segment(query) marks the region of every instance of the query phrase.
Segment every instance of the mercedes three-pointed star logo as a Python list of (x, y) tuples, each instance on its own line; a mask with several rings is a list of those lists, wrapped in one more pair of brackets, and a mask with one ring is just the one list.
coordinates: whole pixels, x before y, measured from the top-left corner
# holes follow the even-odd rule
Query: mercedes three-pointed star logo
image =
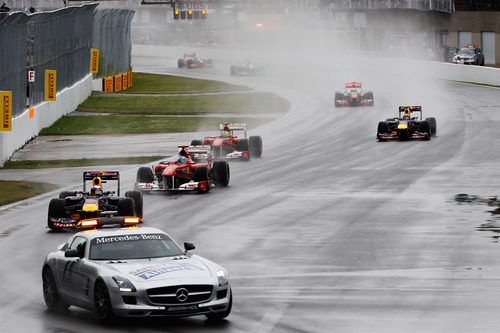
[(184, 288), (179, 288), (176, 292), (176, 296), (177, 300), (181, 302), (185, 302), (188, 298), (188, 290)]

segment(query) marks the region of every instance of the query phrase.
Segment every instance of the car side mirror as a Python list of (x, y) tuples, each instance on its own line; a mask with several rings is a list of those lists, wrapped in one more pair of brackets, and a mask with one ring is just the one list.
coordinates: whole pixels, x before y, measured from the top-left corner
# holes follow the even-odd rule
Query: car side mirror
[(72, 250), (66, 250), (65, 253), (65, 257), (66, 257), (70, 258), (79, 257), (79, 255), (78, 250), (74, 249), (70, 249)]
[(186, 252), (192, 250), (194, 250), (196, 248), (194, 244), (192, 243), (185, 242), (184, 245), (185, 250)]

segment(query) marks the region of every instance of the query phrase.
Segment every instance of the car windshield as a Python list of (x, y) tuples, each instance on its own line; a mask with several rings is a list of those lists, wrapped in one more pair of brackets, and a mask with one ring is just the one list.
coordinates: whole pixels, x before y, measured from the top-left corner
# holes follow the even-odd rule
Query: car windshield
[(97, 237), (91, 240), (90, 253), (89, 259), (93, 260), (113, 260), (136, 259), (166, 257), (182, 255), (183, 251), (165, 234), (134, 234), (132, 235), (120, 235)]
[(462, 49), (457, 53), (460, 55), (474, 55), (475, 53), (473, 49)]

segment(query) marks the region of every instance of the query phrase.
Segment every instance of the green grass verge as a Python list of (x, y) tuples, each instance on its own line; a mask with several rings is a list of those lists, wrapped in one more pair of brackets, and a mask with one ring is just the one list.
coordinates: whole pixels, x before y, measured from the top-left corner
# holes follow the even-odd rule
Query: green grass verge
[(88, 166), (116, 165), (135, 164), (142, 164), (161, 159), (163, 159), (167, 156), (141, 156), (137, 157), (100, 158), (91, 158), (59, 160), (32, 160), (12, 161), (8, 161), (4, 163), (3, 169), (27, 169), (50, 168), (75, 167)]
[(111, 115), (109, 116), (64, 116), (51, 126), (42, 130), (40, 135), (79, 135), (94, 134), (128, 134), (180, 132), (205, 131), (212, 131), (216, 132), (218, 126), (222, 121), (235, 122), (247, 122), (248, 129), (269, 122), (270, 118), (216, 118), (194, 117), (161, 117), (127, 116)]
[(128, 114), (161, 115), (177, 115), (219, 113), (239, 114), (246, 113), (280, 113), (288, 111), (290, 104), (287, 100), (280, 97), (272, 93), (262, 92), (221, 95), (177, 96), (165, 97), (167, 96), (136, 96), (132, 97), (110, 96), (92, 96), (78, 106), (78, 111), (119, 113)]
[(0, 181), (0, 205), (3, 205), (22, 200), (28, 198), (51, 191), (57, 188), (55, 185), (46, 183), (38, 182), (14, 181)]
[(234, 91), (251, 90), (249, 87), (230, 84), (218, 81), (197, 79), (157, 74), (139, 73), (133, 72), (133, 86), (126, 90), (119, 92), (123, 94), (136, 93), (158, 94), (187, 93), (198, 93), (213, 92)]

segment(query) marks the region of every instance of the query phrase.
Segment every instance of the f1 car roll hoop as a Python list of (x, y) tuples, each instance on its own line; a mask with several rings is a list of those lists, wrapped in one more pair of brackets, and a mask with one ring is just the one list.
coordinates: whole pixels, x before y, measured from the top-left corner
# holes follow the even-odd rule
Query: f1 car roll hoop
[(436, 119), (432, 117), (423, 119), (422, 110), (422, 106), (399, 106), (399, 113), (397, 117), (387, 119), (378, 123), (377, 134), (377, 138), (378, 142), (392, 140), (431, 140), (431, 136), (436, 136), (437, 130), (437, 126)]
[(228, 163), (225, 161), (213, 161), (212, 159), (210, 146), (198, 145), (193, 145), (189, 146), (181, 145), (179, 148), (179, 153), (178, 158), (174, 161), (163, 161), (151, 168), (145, 167), (140, 167), (137, 171), (135, 189), (142, 192), (189, 192), (206, 193), (210, 191), (211, 187), (218, 186), (227, 187), (230, 179), (230, 172)]
[[(48, 210), (47, 227), (53, 230), (58, 230), (84, 227), (87, 222), (82, 222), (88, 220), (96, 221), (96, 226), (101, 226), (107, 224), (126, 224), (125, 219), (133, 218), (141, 220), (143, 213), (143, 202), (142, 193), (138, 191), (127, 191), (124, 196), (120, 196), (120, 175), (118, 171), (83, 171), (83, 191), (64, 191), (60, 192), (59, 197), (55, 198), (50, 201)], [(104, 191), (103, 184), (111, 180), (116, 181), (116, 185), (117, 191)], [(93, 182), (90, 190), (87, 190), (87, 181)]]

